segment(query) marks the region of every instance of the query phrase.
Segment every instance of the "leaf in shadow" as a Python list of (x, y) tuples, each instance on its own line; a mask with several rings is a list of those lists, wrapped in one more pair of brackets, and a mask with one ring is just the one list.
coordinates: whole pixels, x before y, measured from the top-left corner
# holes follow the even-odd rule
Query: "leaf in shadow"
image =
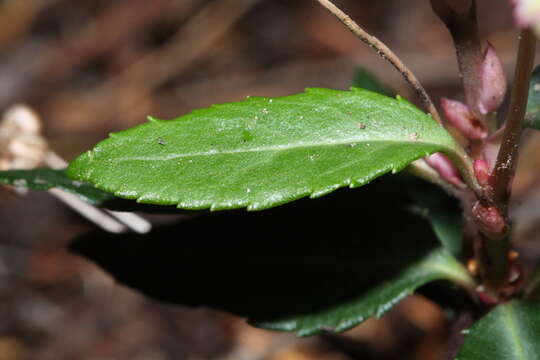
[(497, 306), (483, 318), (466, 331), (465, 343), (455, 360), (529, 360), (538, 359), (540, 352), (540, 344), (538, 337), (540, 330), (540, 304), (536, 302), (519, 300), (514, 300), (508, 303)]
[[(301, 335), (308, 335), (325, 330), (342, 331), (364, 321), (362, 314), (348, 313), (350, 309), (336, 315), (334, 310), (342, 305), (357, 301), (374, 288), (392, 279), (410, 265), (425, 259), (438, 245), (428, 223), (405, 209), (403, 205), (408, 199), (394, 181), (377, 180), (365, 188), (337, 192), (327, 197), (314, 200), (304, 200), (262, 212), (249, 212), (239, 211), (207, 214), (181, 222), (177, 225), (159, 228), (148, 235), (125, 234), (117, 235), (94, 232), (77, 239), (72, 245), (71, 249), (97, 263), (120, 281), (158, 300), (187, 305), (205, 305), (247, 317), (253, 322), (269, 328), (296, 331)], [(291, 317), (323, 314), (307, 325), (287, 328), (272, 325), (274, 321), (281, 322)], [(377, 304), (380, 314), (413, 290), (405, 286), (392, 303)], [(427, 276), (431, 280), (446, 276)], [(458, 263), (455, 272), (461, 273)]]

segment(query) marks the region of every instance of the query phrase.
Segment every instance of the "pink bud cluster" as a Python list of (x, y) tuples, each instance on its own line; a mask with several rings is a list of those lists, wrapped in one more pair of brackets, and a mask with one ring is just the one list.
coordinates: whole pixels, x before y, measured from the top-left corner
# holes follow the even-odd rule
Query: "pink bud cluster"
[[(480, 147), (483, 151), (474, 151), (474, 170), (479, 184), (486, 187), (489, 183), (490, 173), (494, 165), (495, 160), (491, 155), (494, 135), (490, 135), (485, 119), (497, 110), (503, 102), (506, 92), (507, 85), (502, 64), (492, 45), (488, 44), (478, 68), (478, 82), (472, 98), (474, 103), (466, 104), (456, 100), (445, 98), (441, 98), (441, 105), (447, 125), (461, 134), (464, 139), (473, 144), (476, 148)], [(440, 154), (435, 154), (426, 159), (427, 163), (438, 172), (441, 177), (451, 184), (461, 188), (463, 183), (456, 168), (447, 158)], [(486, 150), (490, 150), (488, 155)]]

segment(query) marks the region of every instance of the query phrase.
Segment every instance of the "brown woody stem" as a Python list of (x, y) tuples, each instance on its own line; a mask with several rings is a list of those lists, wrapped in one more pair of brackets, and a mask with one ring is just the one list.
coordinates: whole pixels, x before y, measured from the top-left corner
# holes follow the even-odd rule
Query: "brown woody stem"
[(476, 0), (471, 0), (467, 7), (469, 8), (463, 13), (459, 13), (452, 7), (449, 0), (431, 0), (432, 7), (435, 12), (447, 27), (451, 35), (455, 45), (462, 86), (464, 90), (467, 105), (475, 114), (478, 118), (483, 118), (477, 106), (476, 91), (478, 84), (478, 75), (480, 64), (482, 61), (482, 47), (478, 27), (478, 23), (476, 13)]
[(396, 68), (404, 78), (413, 88), (434, 120), (441, 124), (441, 118), (434, 104), (424, 88), (411, 70), (401, 61), (399, 57), (382, 42), (378, 39), (368, 33), (364, 30), (346, 14), (329, 0), (317, 0), (318, 2), (341, 21), (353, 34), (370, 47), (377, 51), (378, 55)]
[(519, 49), (516, 64), (514, 81), (509, 109), (506, 122), (501, 145), (493, 172), (491, 182), (493, 189), (493, 197), (495, 204), (499, 206), (506, 216), (511, 184), (516, 170), (518, 158), (518, 151), (519, 143), (522, 131), (528, 96), (528, 91), (530, 79), (534, 63), (536, 43), (536, 38), (530, 29), (523, 29), (520, 36)]
[[(515, 70), (515, 74), (509, 110), (507, 117), (502, 143), (490, 181), (493, 191), (491, 195), (492, 206), (498, 210), (506, 223), (511, 186), (517, 164), (519, 143), (522, 131), (528, 96), (528, 89), (535, 56), (536, 39), (530, 29), (524, 29), (521, 33)], [(508, 254), (510, 249), (508, 236), (491, 236), (483, 231), (484, 235), (481, 264), (483, 274), (486, 287), (492, 294), (497, 295), (508, 282), (509, 266)]]

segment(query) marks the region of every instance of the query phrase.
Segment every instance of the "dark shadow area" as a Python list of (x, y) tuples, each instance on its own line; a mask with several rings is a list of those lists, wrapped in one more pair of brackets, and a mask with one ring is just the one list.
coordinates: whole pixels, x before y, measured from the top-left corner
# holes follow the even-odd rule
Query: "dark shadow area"
[(360, 189), (338, 191), (324, 198), (313, 200), (307, 199), (262, 212), (250, 212), (240, 211), (205, 214), (170, 226), (158, 228), (148, 235), (113, 235), (95, 231), (81, 237), (72, 244), (71, 250), (97, 263), (120, 281), (156, 299), (186, 305), (205, 305), (259, 320), (314, 311), (357, 297), (374, 286), (390, 278), (410, 263), (418, 260), (437, 244), (428, 222), (407, 210), (408, 198), (393, 177), (386, 177)]

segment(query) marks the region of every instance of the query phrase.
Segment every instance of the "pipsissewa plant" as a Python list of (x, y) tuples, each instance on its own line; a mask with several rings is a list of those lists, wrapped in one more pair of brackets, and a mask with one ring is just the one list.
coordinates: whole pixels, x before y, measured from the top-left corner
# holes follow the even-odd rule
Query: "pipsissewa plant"
[[(281, 248), (291, 214), (289, 205), (270, 210), (273, 227), (284, 227), (285, 231), (269, 229), (265, 218), (255, 213), (227, 213), (213, 218), (213, 227), (222, 228), (239, 216), (246, 224), (243, 232), (258, 232), (246, 238), (226, 239), (233, 252), (227, 252), (212, 241), (201, 240), (204, 246), (181, 247), (181, 239), (159, 243), (128, 235), (130, 242), (113, 243), (106, 252), (91, 249), (84, 238), (73, 247), (113, 272), (117, 278), (156, 298), (183, 304), (212, 306), (247, 317), (252, 324), (269, 329), (294, 331), (301, 335), (344, 331), (371, 317), (378, 317), (424, 284), (443, 279), (454, 283), (470, 297), (477, 318), (492, 308), (490, 313), (469, 329), (458, 359), (534, 359), (540, 352), (540, 309), (535, 299), (537, 292), (537, 276), (526, 282), (511, 246), (508, 203), (517, 161), (519, 140), (525, 117), (532, 128), (537, 124), (534, 85), (528, 95), (536, 40), (528, 28), (522, 30), (507, 120), (499, 123), (497, 114), (506, 94), (506, 80), (493, 46), (481, 42), (477, 26), (475, 1), (431, 0), (432, 8), (448, 28), (455, 42), (465, 102), (442, 98), (443, 118), (416, 77), (388, 47), (367, 33), (328, 0), (318, 0), (360, 38), (398, 69), (423, 103), (429, 115), (399, 97), (395, 99), (357, 87), (347, 91), (308, 88), (305, 93), (278, 98), (249, 98), (241, 102), (211, 106), (173, 120), (150, 119), (148, 123), (117, 133), (71, 163), (66, 172), (13, 171), (0, 173), (0, 180), (12, 184), (24, 179), (29, 187), (44, 188), (58, 186), (78, 194), (98, 205), (107, 206), (116, 197), (133, 201), (127, 206), (149, 204), (188, 210), (268, 209), (305, 197), (318, 198), (342, 187), (360, 187), (387, 173), (405, 170), (438, 186), (460, 202), (462, 220), (446, 198), (429, 185), (401, 176), (377, 181), (347, 197), (359, 207), (344, 210), (334, 202), (302, 202), (294, 211), (303, 213), (307, 219), (294, 219), (302, 229), (295, 244)], [(186, 272), (197, 273), (195, 280), (182, 279), (183, 289), (155, 289), (148, 277), (161, 276), (170, 262)], [(354, 223), (361, 233), (373, 232), (379, 239), (353, 239), (350, 232), (337, 242), (339, 231), (316, 227), (325, 223), (340, 230)], [(200, 222), (183, 223), (182, 232), (213, 238)], [(205, 272), (198, 264), (200, 259), (224, 266), (218, 272)], [(149, 235), (154, 239), (171, 239), (177, 235), (170, 228)], [(258, 284), (242, 282), (246, 270), (259, 271)], [(249, 288), (249, 302), (238, 295)], [(71, 179), (92, 184), (73, 186)], [(240, 270), (230, 263), (244, 263)], [(282, 287), (277, 297), (274, 285)], [(530, 112), (526, 114), (528, 96)]]

